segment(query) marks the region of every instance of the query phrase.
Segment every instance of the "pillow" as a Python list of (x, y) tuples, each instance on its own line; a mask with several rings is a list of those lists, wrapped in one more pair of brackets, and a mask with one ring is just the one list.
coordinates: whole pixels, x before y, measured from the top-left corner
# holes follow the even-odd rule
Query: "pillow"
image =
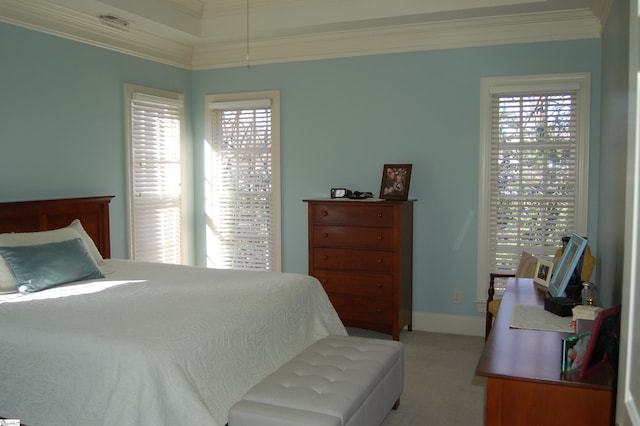
[(18, 291), (23, 294), (39, 291), (62, 284), (71, 282), (91, 279), (104, 278), (93, 258), (88, 252), (81, 238), (30, 246), (0, 247), (0, 254), (4, 259), (16, 280)]
[(88, 251), (92, 256), (97, 264), (100, 265), (104, 260), (93, 240), (85, 230), (82, 225), (79, 219), (76, 219), (71, 222), (72, 223), (66, 227), (72, 229), (78, 232), (82, 239)]
[(524, 250), (521, 255), (520, 261), (517, 270), (515, 274), (516, 277), (525, 278), (533, 278), (535, 275), (535, 271), (537, 264), (538, 258), (526, 252)]
[[(101, 255), (90, 236), (87, 234), (79, 220), (75, 219), (71, 224), (64, 228), (48, 231), (0, 234), (0, 246), (9, 247), (35, 245), (74, 239), (80, 237), (97, 264), (102, 264), (104, 260)], [(16, 292), (17, 284), (13, 275), (0, 254), (0, 294)]]
[(71, 224), (66, 227), (53, 230), (35, 232), (9, 233), (0, 234), (0, 246), (14, 246), (35, 245), (74, 239), (80, 237), (86, 246), (87, 249), (98, 265), (104, 260), (101, 255), (90, 236), (86, 232), (78, 219), (75, 219)]
[(17, 291), (16, 282), (12, 274), (9, 270), (1, 256), (0, 257), (0, 295), (2, 294), (13, 293)]

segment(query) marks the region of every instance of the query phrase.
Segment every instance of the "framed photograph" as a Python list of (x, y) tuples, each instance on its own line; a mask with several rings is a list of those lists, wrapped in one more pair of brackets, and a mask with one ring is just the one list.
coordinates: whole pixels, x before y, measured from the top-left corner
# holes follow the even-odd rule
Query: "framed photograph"
[(565, 291), (570, 278), (580, 259), (587, 244), (587, 239), (573, 233), (565, 248), (562, 256), (559, 261), (555, 272), (551, 277), (548, 287), (549, 294), (553, 297), (561, 297)]
[(579, 334), (562, 339), (562, 356), (561, 373), (569, 373), (579, 371), (583, 367), (589, 343), (591, 339), (591, 331)]
[(621, 304), (599, 311), (592, 330), (591, 331), (591, 336), (585, 355), (584, 361), (581, 367), (579, 377), (581, 379), (590, 372), (609, 359), (615, 372), (617, 372), (618, 363), (621, 307)]
[(553, 270), (553, 262), (543, 259), (539, 258), (537, 264), (534, 277), (534, 282), (541, 287), (548, 288), (549, 282), (551, 278)]
[(384, 164), (380, 193), (380, 198), (392, 200), (407, 200), (408, 198), (409, 188), (412, 168), (412, 164)]

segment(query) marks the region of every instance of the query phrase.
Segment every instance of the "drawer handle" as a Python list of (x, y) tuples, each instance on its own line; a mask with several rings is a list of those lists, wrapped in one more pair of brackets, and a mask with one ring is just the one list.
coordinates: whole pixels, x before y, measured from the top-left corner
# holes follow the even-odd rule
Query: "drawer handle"
[(382, 282), (378, 282), (377, 285), (378, 288), (382, 288), (383, 285)]
[(384, 311), (380, 308), (377, 308), (376, 311), (378, 314), (382, 314), (383, 312)]
[(324, 234), (323, 232), (323, 237), (326, 238), (330, 235), (329, 234), (325, 232)]
[(328, 260), (329, 258), (329, 256), (327, 255), (323, 255), (323, 260)]
[(383, 235), (381, 234), (380, 233), (377, 237), (378, 240), (383, 240)]
[(378, 258), (377, 261), (378, 264), (382, 264), (383, 263), (383, 259), (382, 258)]
[(324, 280), (323, 278), (323, 283), (326, 284), (330, 283), (329, 282), (329, 281), (326, 277)]
[(378, 218), (382, 218), (383, 217), (383, 213), (382, 212), (378, 212), (377, 215)]
[(328, 216), (328, 211), (324, 210), (321, 211), (321, 216)]

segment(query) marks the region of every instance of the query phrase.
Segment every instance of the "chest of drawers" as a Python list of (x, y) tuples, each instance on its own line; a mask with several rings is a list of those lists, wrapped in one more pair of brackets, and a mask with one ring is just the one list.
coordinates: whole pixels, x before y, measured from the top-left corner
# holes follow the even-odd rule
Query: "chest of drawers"
[(322, 284), (345, 326), (364, 328), (390, 334), (395, 340), (399, 340), (400, 331), (406, 326), (411, 330), (412, 324), (412, 257), (413, 235), (413, 201), (306, 200), (308, 208), (309, 274), (317, 278)]

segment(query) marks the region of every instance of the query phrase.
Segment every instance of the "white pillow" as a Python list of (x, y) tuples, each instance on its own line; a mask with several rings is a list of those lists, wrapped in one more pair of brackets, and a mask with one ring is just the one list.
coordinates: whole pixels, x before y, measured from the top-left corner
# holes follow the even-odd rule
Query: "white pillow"
[[(87, 234), (79, 220), (75, 219), (71, 224), (64, 228), (48, 231), (17, 233), (8, 233), (0, 234), (0, 247), (32, 246), (81, 238), (87, 250), (95, 260), (96, 264), (100, 265), (104, 260), (101, 255), (91, 237)], [(17, 284), (14, 277), (1, 255), (0, 257), (0, 294), (9, 293), (17, 292)]]
[(17, 292), (17, 284), (11, 272), (8, 268), (2, 256), (0, 256), (0, 294), (4, 294)]
[(92, 256), (97, 264), (100, 265), (104, 260), (93, 240), (88, 234), (83, 227), (79, 219), (75, 219), (72, 223), (66, 227), (76, 230), (81, 237), (88, 251)]

